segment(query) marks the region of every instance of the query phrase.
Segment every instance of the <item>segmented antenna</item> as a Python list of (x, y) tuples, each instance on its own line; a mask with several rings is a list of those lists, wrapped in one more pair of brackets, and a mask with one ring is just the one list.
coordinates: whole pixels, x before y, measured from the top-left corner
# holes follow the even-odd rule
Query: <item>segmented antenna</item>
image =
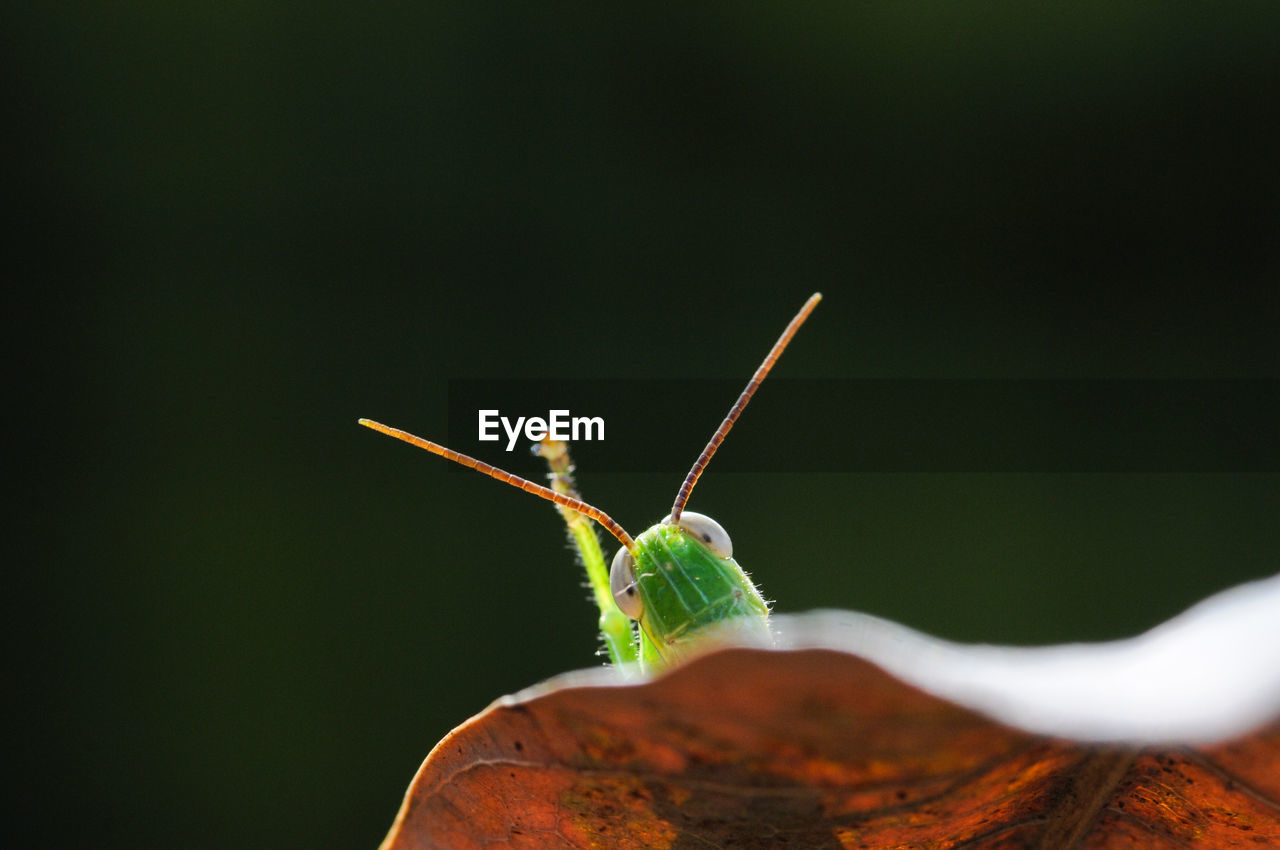
[(822, 297), (820, 293), (814, 293), (790, 322), (750, 380), (694, 464), (678, 491), (669, 519), (673, 524), (678, 522), (696, 483), (707, 465), (762, 382), (799, 328), (803, 324)]
[(613, 535), (634, 555), (636, 551), (635, 541), (618, 523), (602, 511), (591, 505), (505, 471), (489, 464), (399, 429), (371, 420), (362, 418), (358, 420), (360, 424), (475, 470), (503, 482), (592, 518)]

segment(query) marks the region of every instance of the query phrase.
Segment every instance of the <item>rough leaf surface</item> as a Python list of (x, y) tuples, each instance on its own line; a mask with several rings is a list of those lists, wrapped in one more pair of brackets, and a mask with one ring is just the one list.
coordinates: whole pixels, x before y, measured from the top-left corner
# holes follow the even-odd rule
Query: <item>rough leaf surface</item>
[(779, 848), (1236, 848), (1280, 847), (1280, 723), (1274, 722), (1226, 744), (1134, 746), (1089, 744), (1020, 731), (904, 683), (866, 660), (838, 651), (730, 648), (702, 656), (654, 681), (628, 686), (561, 687), (500, 701), (450, 734), (434, 749), (414, 779), (384, 848)]

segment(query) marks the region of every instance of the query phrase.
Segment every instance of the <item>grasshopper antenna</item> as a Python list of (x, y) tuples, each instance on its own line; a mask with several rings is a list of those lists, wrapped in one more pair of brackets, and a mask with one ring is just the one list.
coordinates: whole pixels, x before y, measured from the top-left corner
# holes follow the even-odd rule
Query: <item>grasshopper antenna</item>
[(695, 484), (713, 456), (757, 390), (795, 334), (822, 298), (821, 293), (814, 293), (792, 319), (752, 377), (696, 461), (679, 489), (669, 517), (669, 523), (678, 523)]
[(637, 550), (634, 539), (614, 520), (601, 510), (591, 505), (505, 471), (489, 464), (399, 429), (369, 419), (361, 418), (359, 424), (400, 440), (477, 471), (503, 482), (577, 512), (596, 521), (621, 542), (634, 556)]

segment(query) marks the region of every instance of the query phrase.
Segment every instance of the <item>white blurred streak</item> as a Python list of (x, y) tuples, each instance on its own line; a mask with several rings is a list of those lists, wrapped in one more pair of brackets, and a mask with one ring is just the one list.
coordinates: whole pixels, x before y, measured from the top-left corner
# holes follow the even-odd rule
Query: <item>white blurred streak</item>
[(1139, 743), (1204, 743), (1236, 737), (1280, 717), (1280, 575), (1234, 587), (1207, 599), (1140, 636), (1116, 642), (1027, 648), (953, 644), (867, 614), (829, 610), (773, 617), (777, 646), (782, 649), (821, 648), (847, 652), (862, 657), (913, 685), (1016, 727), (1043, 734), (1093, 741), (1125, 741)]

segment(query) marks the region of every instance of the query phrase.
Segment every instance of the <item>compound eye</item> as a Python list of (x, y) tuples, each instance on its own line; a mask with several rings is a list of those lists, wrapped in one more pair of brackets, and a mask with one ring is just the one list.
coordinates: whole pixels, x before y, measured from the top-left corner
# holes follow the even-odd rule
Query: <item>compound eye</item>
[(712, 553), (722, 558), (732, 558), (732, 543), (728, 534), (720, 524), (706, 515), (687, 511), (682, 513), (678, 523), (679, 527), (695, 537), (710, 549)]
[(622, 547), (616, 554), (610, 567), (610, 581), (611, 591), (618, 607), (630, 619), (640, 619), (644, 606), (636, 585), (634, 559), (626, 547)]

